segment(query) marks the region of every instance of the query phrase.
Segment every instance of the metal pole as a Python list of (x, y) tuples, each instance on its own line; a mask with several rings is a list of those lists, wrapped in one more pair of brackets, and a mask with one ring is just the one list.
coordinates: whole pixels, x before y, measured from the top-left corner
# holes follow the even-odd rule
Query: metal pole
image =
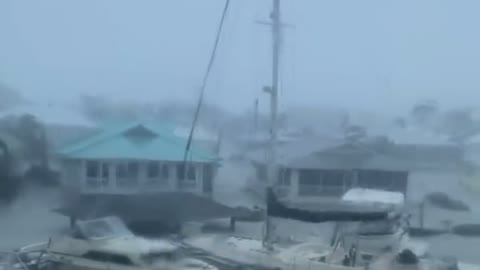
[[(270, 106), (271, 111), (270, 128), (270, 143), (268, 159), (268, 170), (267, 188), (273, 188), (273, 187), (277, 181), (277, 174), (275, 160), (275, 149), (277, 138), (277, 121), (278, 99), (279, 74), (280, 46), (281, 37), (280, 34), (281, 29), (280, 14), (280, 0), (273, 0), (273, 7), (271, 15), (272, 25), (271, 23), (272, 37), (272, 84), (269, 90), (271, 99)], [(270, 219), (267, 211), (265, 218), (265, 233), (263, 242), (265, 247), (271, 248), (271, 240), (272, 228)]]

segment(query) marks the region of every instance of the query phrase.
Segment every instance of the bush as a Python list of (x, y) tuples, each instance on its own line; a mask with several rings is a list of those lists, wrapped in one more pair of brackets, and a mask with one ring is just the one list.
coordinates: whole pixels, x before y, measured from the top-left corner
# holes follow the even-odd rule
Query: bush
[(6, 202), (10, 202), (18, 195), (21, 184), (21, 178), (17, 177), (12, 174), (12, 162), (11, 156), (9, 150), (7, 146), (4, 142), (0, 140), (0, 200)]
[(2, 172), (0, 172), (0, 201), (8, 203), (12, 202), (15, 198), (19, 195), (22, 184), (22, 179), (19, 177), (12, 176), (6, 175)]

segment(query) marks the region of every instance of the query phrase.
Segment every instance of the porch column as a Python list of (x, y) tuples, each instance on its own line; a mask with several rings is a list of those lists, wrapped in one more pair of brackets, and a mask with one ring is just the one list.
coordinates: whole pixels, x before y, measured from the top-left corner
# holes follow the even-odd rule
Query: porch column
[(174, 174), (175, 172), (173, 169), (172, 163), (170, 162), (162, 162), (161, 165), (161, 174), (163, 178), (163, 173), (164, 165), (168, 173), (167, 172), (168, 177), (164, 180), (167, 182), (167, 186), (169, 190), (176, 190), (176, 186), (177, 184), (175, 180)]
[(116, 163), (111, 161), (108, 161), (107, 163), (109, 175), (108, 180), (108, 189), (111, 190), (115, 190), (116, 188)]
[(173, 162), (169, 164), (170, 175), (172, 180), (172, 188), (175, 190), (179, 190), (181, 189), (181, 185), (180, 181), (181, 181), (179, 174), (178, 176), (178, 171), (177, 166), (182, 163), (177, 162)]
[(299, 179), (300, 171), (296, 169), (292, 169), (291, 174), (290, 184), (289, 191), (289, 197), (291, 200), (295, 200), (298, 199), (299, 195)]
[(74, 228), (76, 224), (76, 220), (77, 220), (75, 216), (70, 216), (70, 229), (73, 229)]
[(143, 161), (139, 161), (138, 164), (138, 176), (137, 174), (138, 180), (138, 188), (141, 189), (147, 186), (147, 162)]
[(352, 170), (352, 179), (353, 177), (352, 183), (352, 187), (356, 187), (355, 188), (359, 187), (359, 180), (358, 182), (359, 176), (358, 178), (359, 174), (359, 170)]
[(195, 190), (199, 193), (197, 194), (203, 194), (203, 171), (204, 165), (201, 163), (197, 163), (199, 164), (194, 164), (195, 168), (195, 174), (196, 172), (195, 178), (196, 186)]
[(86, 191), (87, 189), (87, 185), (86, 168), (86, 160), (81, 160), (80, 162), (79, 179), (79, 187), (82, 193)]

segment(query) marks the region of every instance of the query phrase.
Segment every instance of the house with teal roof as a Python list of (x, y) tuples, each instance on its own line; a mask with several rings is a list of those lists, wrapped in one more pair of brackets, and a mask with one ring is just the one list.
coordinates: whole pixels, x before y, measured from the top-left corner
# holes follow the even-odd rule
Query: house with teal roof
[(130, 194), (162, 192), (185, 191), (201, 195), (211, 196), (213, 189), (213, 183), (219, 160), (218, 156), (210, 150), (194, 144), (188, 154), (186, 164), (184, 160), (184, 155), (187, 139), (175, 135), (173, 125), (165, 124), (136, 122), (125, 124), (118, 124), (106, 126), (97, 133), (65, 147), (58, 152), (61, 164), (62, 182), (65, 186), (79, 191), (83, 194)]

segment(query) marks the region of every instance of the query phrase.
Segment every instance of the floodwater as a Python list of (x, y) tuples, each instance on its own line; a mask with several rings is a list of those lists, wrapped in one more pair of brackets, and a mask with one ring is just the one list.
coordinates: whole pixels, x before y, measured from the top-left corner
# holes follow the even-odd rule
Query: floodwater
[(67, 228), (69, 224), (67, 218), (61, 216), (49, 211), (56, 206), (60, 195), (57, 190), (41, 189), (36, 189), (30, 188), (12, 205), (8, 207), (4, 206), (0, 207), (0, 251), (8, 251), (15, 248), (33, 243), (46, 242), (51, 237), (59, 234)]
[[(27, 190), (10, 208), (0, 207), (0, 250), (8, 250), (32, 243), (47, 241), (49, 237), (59, 235), (68, 228), (69, 222), (67, 218), (51, 212), (51, 209), (58, 205), (60, 195), (59, 191), (46, 189), (31, 189)], [(215, 199), (231, 206), (246, 206), (261, 205), (261, 201), (247, 192), (245, 184), (248, 174), (243, 168), (229, 164), (225, 164), (220, 171), (215, 184)], [(450, 183), (444, 183), (443, 189), (450, 190), (449, 194), (454, 197), (466, 201), (473, 210), (469, 213), (463, 213), (441, 210), (427, 206), (425, 220), (426, 226), (441, 228), (446, 220), (450, 220), (453, 224), (472, 223), (480, 223), (480, 196), (470, 193), (460, 186), (453, 188)], [(480, 263), (480, 256), (478, 256), (478, 247), (480, 247), (480, 237), (463, 237), (450, 234), (421, 239), (430, 244), (431, 253), (438, 255), (452, 255), (465, 262)], [(290, 235), (307, 240), (322, 239), (328, 241), (327, 224), (301, 224), (293, 222), (284, 222), (278, 225), (279, 234)], [(241, 223), (237, 225), (238, 233), (244, 235), (252, 237), (261, 237), (263, 227), (258, 223)], [(437, 183), (440, 188), (443, 183)], [(416, 222), (414, 217), (413, 225)]]
[[(453, 198), (462, 200), (471, 207), (471, 212), (459, 212), (440, 209), (430, 205), (425, 205), (424, 223), (426, 227), (441, 229), (445, 228), (446, 221), (451, 222), (451, 227), (458, 224), (475, 223), (480, 224), (480, 195), (469, 190), (459, 181), (448, 181), (444, 179), (437, 179), (441, 181), (433, 180), (434, 190), (427, 186), (423, 190), (419, 189), (416, 194), (412, 194), (413, 197), (419, 198), (433, 191), (443, 191)], [(220, 173), (216, 185), (216, 190), (219, 191), (216, 199), (232, 206), (242, 205), (262, 205), (262, 202), (257, 199), (252, 202), (252, 195), (246, 191), (245, 180), (248, 176), (248, 166), (236, 166), (228, 163)], [(478, 256), (478, 247), (480, 247), (480, 236), (476, 237), (467, 237), (450, 234), (436, 236), (419, 238), (417, 239), (428, 243), (430, 248), (430, 252), (436, 255), (443, 256), (453, 256), (462, 261), (476, 263), (480, 263), (480, 256)], [(290, 235), (297, 239), (308, 241), (313, 241), (317, 240), (330, 241), (329, 237), (332, 231), (332, 224), (307, 224), (300, 222), (281, 220), (275, 221), (278, 235)], [(238, 234), (250, 237), (261, 237), (262, 231), (262, 226), (247, 223), (237, 226)], [(419, 223), (416, 209), (412, 209), (413, 216), (411, 221), (413, 226), (418, 226)]]

